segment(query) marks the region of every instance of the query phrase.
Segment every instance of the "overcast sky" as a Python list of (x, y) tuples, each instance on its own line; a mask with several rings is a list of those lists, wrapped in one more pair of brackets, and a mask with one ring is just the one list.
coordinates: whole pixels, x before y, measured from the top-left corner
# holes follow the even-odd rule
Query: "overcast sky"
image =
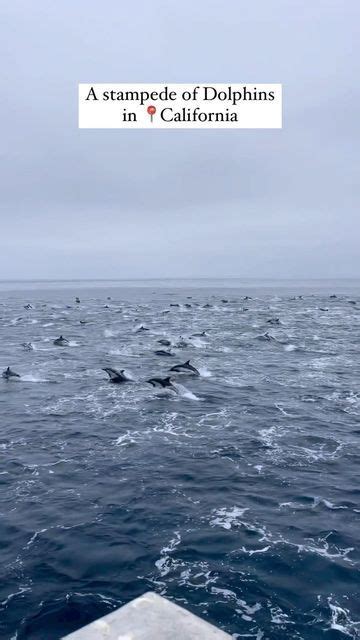
[[(0, 213), (0, 278), (111, 278), (231, 276), (258, 277), (335, 277), (360, 276), (359, 155), (359, 47), (360, 0), (140, 0), (131, 3), (124, 0), (35, 0), (2, 0), (0, 7), (1, 130)], [(165, 131), (79, 130), (77, 126), (77, 86), (79, 82), (283, 83), (284, 130), (182, 130)]]

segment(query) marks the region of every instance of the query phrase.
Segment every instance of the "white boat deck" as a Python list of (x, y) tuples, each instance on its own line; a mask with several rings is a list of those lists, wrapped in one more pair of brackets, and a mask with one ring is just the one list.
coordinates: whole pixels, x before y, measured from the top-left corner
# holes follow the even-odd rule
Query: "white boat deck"
[(63, 638), (63, 640), (230, 640), (231, 636), (179, 606), (152, 592), (149, 592), (120, 608)]

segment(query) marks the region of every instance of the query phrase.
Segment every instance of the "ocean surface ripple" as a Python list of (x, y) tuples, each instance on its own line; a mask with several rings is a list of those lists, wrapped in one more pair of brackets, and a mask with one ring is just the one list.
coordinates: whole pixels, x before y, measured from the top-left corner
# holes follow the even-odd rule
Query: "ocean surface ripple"
[[(0, 593), (0, 637), (9, 640), (55, 640), (149, 590), (155, 590), (232, 634), (234, 639), (360, 639), (360, 498), (359, 473), (360, 453), (360, 300), (358, 284), (351, 290), (290, 287), (198, 287), (189, 283), (178, 286), (83, 286), (61, 285), (24, 290), (5, 287), (0, 291), (0, 371), (9, 366), (22, 378), (0, 381), (0, 510), (1, 570)], [(151, 377), (169, 375), (169, 367), (190, 360), (201, 375), (175, 374), (176, 391), (158, 391), (145, 382)], [(119, 385), (110, 384), (103, 367), (125, 369), (132, 381)], [(171, 341), (172, 358), (156, 355), (161, 337)], [(69, 340), (68, 347), (56, 347), (52, 341), (61, 334)]]

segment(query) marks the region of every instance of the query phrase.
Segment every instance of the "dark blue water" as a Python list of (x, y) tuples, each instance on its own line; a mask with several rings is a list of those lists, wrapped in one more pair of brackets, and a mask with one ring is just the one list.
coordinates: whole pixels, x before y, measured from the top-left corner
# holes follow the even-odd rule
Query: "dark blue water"
[[(148, 287), (85, 287), (79, 283), (76, 287), (46, 284), (22, 292), (9, 283), (0, 290), (0, 361), (2, 370), (9, 365), (23, 377), (14, 381), (0, 380), (0, 445), (1, 639), (54, 640), (149, 590), (155, 590), (234, 635), (256, 640), (293, 638), (334, 640), (360, 637), (359, 540), (360, 491), (359, 480), (360, 397), (359, 393), (360, 283), (237, 287), (192, 287), (190, 282), (168, 288), (162, 283), (148, 283)], [(190, 359), (202, 375), (177, 377), (177, 393), (156, 391), (144, 382), (149, 376), (165, 375), (170, 366)], [(176, 344), (183, 335), (188, 347), (174, 347), (174, 358), (156, 357), (157, 339), (166, 336)], [(134, 381), (120, 386), (109, 384), (104, 365), (128, 370)], [(67, 348), (55, 347), (51, 342), (62, 333), (71, 341)], [(26, 352), (20, 343), (32, 342), (34, 350)], [(147, 332), (135, 333), (140, 323), (151, 329)], [(205, 329), (206, 337), (190, 337)], [(280, 325), (266, 322), (279, 317)], [(34, 309), (23, 309), (28, 301)]]

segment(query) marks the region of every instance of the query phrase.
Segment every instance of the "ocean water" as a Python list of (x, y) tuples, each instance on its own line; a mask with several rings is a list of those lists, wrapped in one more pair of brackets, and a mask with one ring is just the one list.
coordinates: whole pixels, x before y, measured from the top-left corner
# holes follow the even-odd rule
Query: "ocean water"
[[(22, 378), (9, 381), (0, 379), (0, 573), (0, 637), (11, 640), (55, 640), (149, 590), (155, 590), (232, 634), (233, 638), (326, 640), (360, 638), (360, 489), (359, 480), (360, 446), (360, 282), (259, 282), (230, 281), (176, 282), (0, 283), (0, 370), (10, 365)], [(155, 390), (144, 381), (153, 376), (167, 376), (169, 367), (190, 359), (201, 375), (174, 374), (176, 392)], [(133, 381), (120, 385), (110, 384), (102, 367), (125, 369)], [(174, 357), (163, 357), (153, 354), (163, 336), (172, 340)], [(52, 341), (61, 334), (70, 340), (69, 347), (55, 347)], [(23, 343), (31, 342), (35, 349), (26, 351)], [(141, 324), (150, 330), (138, 333)], [(267, 322), (278, 317), (279, 325)]]

